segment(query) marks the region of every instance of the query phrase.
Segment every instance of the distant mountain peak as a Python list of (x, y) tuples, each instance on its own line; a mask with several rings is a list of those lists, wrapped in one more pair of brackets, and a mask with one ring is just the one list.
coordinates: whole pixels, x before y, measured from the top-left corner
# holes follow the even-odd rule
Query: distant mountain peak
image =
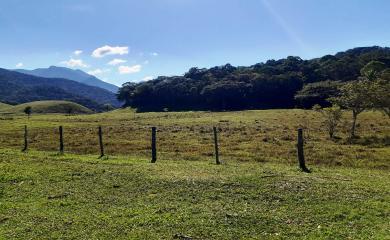
[(97, 87), (101, 88), (117, 94), (118, 88), (116, 85), (111, 84), (99, 79), (98, 78), (83, 71), (79, 69), (72, 69), (64, 67), (54, 66), (54, 65), (47, 68), (39, 68), (34, 70), (30, 70), (18, 69), (13, 71), (15, 71), (35, 76), (49, 78), (62, 78), (79, 82), (88, 85)]

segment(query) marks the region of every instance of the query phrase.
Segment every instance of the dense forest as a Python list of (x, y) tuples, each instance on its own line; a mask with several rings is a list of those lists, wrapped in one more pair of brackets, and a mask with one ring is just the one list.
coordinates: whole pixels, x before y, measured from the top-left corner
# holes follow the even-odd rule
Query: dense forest
[(306, 60), (292, 56), (278, 60), (270, 60), (264, 63), (260, 63), (247, 67), (235, 67), (229, 64), (208, 69), (192, 68), (182, 76), (160, 77), (151, 81), (139, 83), (125, 83), (118, 93), (118, 99), (124, 103), (124, 107), (130, 106), (136, 108), (140, 111), (170, 111), (193, 110), (234, 110), (255, 109), (288, 108), (300, 107), (309, 108), (316, 104), (327, 107), (330, 103), (326, 99), (336, 94), (340, 85), (346, 82), (356, 80), (360, 75), (360, 70), (368, 63), (373, 60), (380, 61), (390, 68), (390, 48), (376, 47), (368, 47), (356, 48), (333, 55), (327, 55), (317, 59)]

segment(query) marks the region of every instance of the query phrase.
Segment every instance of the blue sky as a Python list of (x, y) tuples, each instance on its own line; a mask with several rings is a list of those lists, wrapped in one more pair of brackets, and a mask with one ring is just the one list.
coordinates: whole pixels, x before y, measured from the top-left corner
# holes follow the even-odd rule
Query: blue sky
[(128, 81), (138, 81), (164, 75), (181, 75), (191, 67), (210, 67), (227, 63), (235, 65), (250, 65), (269, 59), (277, 59), (292, 55), (307, 59), (360, 46), (390, 46), (390, 1), (386, 0), (108, 0), (0, 0), (0, 68), (20, 68), (31, 69), (53, 65), (78, 68), (91, 73), (104, 80), (119, 85)]

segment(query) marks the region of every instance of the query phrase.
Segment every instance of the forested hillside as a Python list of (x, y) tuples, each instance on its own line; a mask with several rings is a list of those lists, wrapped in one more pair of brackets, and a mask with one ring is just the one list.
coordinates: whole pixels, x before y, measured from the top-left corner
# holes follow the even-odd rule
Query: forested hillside
[(96, 87), (90, 86), (66, 79), (54, 78), (45, 78), (28, 75), (3, 69), (0, 69), (0, 102), (15, 104), (18, 104), (28, 102), (46, 100), (62, 100), (75, 102), (91, 109), (99, 111), (103, 109), (103, 104), (110, 104), (116, 106), (118, 103), (114, 94), (106, 90)]
[(317, 103), (323, 106), (330, 104), (325, 100), (337, 91), (337, 87), (344, 82), (355, 80), (360, 76), (360, 70), (368, 63), (374, 60), (382, 62), (390, 68), (390, 48), (376, 47), (363, 47), (353, 49), (333, 55), (327, 55), (317, 59), (306, 60), (292, 56), (278, 60), (270, 60), (264, 63), (260, 63), (247, 67), (235, 67), (229, 64), (223, 66), (206, 69), (192, 68), (182, 76), (160, 77), (151, 81), (139, 83), (127, 83), (122, 86), (118, 95), (118, 99), (124, 102), (124, 106), (136, 107), (140, 111), (193, 110), (232, 110), (255, 109), (310, 107)]

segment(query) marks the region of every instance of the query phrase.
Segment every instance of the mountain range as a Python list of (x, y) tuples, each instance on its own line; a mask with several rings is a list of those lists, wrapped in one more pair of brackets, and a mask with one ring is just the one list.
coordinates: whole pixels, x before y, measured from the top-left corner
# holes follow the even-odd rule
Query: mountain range
[(18, 104), (35, 101), (48, 100), (62, 100), (75, 102), (96, 111), (100, 111), (103, 110), (105, 104), (109, 104), (115, 107), (119, 107), (120, 105), (114, 93), (105, 89), (98, 87), (63, 78), (47, 78), (30, 75), (22, 73), (16, 71), (12, 71), (0, 68), (0, 102), (14, 104)]
[(102, 88), (114, 93), (117, 93), (118, 87), (114, 85), (101, 80), (96, 77), (92, 75), (88, 74), (81, 70), (75, 70), (63, 67), (51, 66), (48, 68), (40, 68), (33, 70), (17, 69), (13, 71), (16, 71), (22, 73), (39, 77), (50, 78), (61, 78), (75, 81), (91, 86)]

